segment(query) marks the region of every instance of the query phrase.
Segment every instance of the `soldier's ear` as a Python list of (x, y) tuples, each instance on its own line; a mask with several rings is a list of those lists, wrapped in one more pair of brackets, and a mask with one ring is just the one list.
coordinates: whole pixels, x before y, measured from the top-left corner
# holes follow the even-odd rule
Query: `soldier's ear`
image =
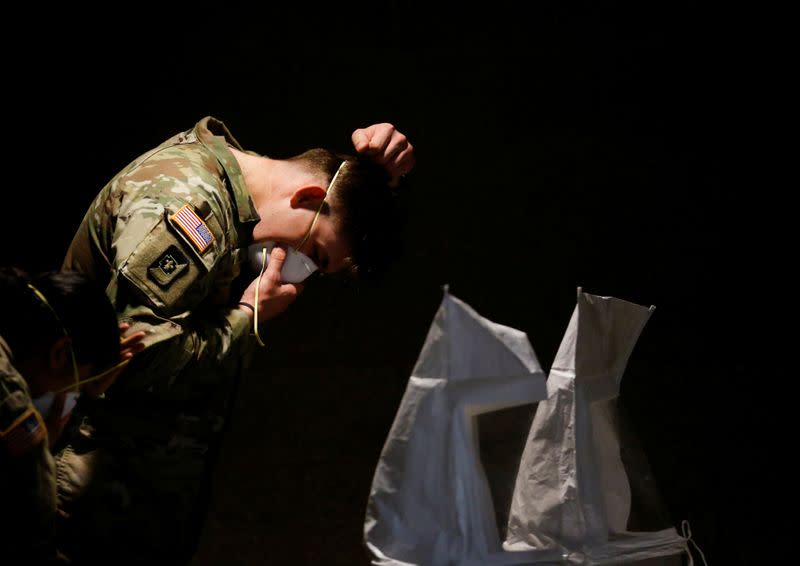
[(311, 184), (302, 186), (294, 191), (290, 199), (291, 208), (305, 208), (316, 209), (325, 197), (326, 193), (324, 188), (316, 184)]

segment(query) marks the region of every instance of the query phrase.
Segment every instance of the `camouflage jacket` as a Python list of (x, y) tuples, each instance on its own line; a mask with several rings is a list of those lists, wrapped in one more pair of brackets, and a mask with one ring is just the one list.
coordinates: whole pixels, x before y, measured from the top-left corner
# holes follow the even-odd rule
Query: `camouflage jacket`
[[(183, 399), (206, 380), (213, 382), (223, 377), (221, 369), (230, 358), (239, 358), (248, 333), (248, 315), (235, 307), (238, 297), (230, 297), (230, 286), (238, 271), (258, 216), (237, 162), (227, 145), (242, 149), (221, 121), (206, 116), (192, 129), (177, 135), (131, 162), (104, 187), (88, 210), (68, 250), (63, 267), (88, 274), (105, 286), (122, 322), (130, 322), (132, 331), (145, 330), (147, 351), (137, 356), (114, 388), (165, 393), (166, 397)], [(182, 381), (190, 368), (192, 383)]]
[[(56, 499), (55, 467), (49, 450), (45, 425), (33, 405), (26, 382), (13, 366), (11, 352), (5, 341), (0, 336), (0, 503), (0, 545), (3, 549), (1, 559), (10, 563), (45, 563), (55, 559), (54, 530)], [(9, 551), (13, 555), (16, 549), (21, 556), (9, 557)]]

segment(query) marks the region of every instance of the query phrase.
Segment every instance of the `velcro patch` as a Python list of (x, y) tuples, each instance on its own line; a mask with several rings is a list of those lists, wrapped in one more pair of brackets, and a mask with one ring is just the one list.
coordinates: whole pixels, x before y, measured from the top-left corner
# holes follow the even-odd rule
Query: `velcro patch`
[(197, 214), (189, 204), (185, 205), (174, 214), (169, 217), (171, 222), (181, 230), (191, 243), (201, 254), (206, 251), (214, 240), (214, 236), (206, 224)]
[(189, 265), (189, 260), (175, 245), (171, 245), (167, 250), (158, 257), (148, 268), (148, 276), (162, 287), (167, 287), (188, 269)]
[(5, 430), (0, 432), (0, 441), (12, 456), (20, 456), (24, 454), (44, 440), (47, 435), (47, 430), (40, 414), (32, 407), (19, 417)]

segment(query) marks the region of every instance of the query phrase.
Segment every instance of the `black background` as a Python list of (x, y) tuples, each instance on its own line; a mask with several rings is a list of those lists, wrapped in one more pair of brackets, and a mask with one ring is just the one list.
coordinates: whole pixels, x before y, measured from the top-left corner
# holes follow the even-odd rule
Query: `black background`
[(352, 7), (228, 8), (170, 17), (144, 5), (118, 15), (90, 12), (48, 13), (46, 26), (33, 16), (19, 19), (20, 40), (4, 43), (6, 103), (2, 262), (37, 270), (56, 268), (93, 195), (129, 160), (208, 114), (223, 120), (246, 148), (279, 158), (319, 145), (347, 151), (353, 128), (391, 121), (415, 143), (418, 162), (404, 194), (410, 215), (406, 248), (382, 285), (353, 287), (326, 281), (309, 287), (288, 313), (267, 326), (268, 346), (241, 385), (217, 473), (211, 510), (197, 564), (367, 564), (360, 535), (373, 468), (445, 285), (485, 317), (526, 331), (545, 369), (549, 368), (574, 306), (576, 288), (658, 306), (631, 358), (622, 393), (675, 525), (687, 519), (712, 564), (774, 564), (767, 538), (784, 473), (777, 400), (786, 396), (787, 358), (779, 327), (790, 259), (781, 253), (784, 230), (769, 182), (752, 176), (761, 144), (750, 128), (771, 104), (759, 95), (757, 39), (745, 18), (715, 8), (594, 5), (514, 8), (497, 4), (434, 9), (406, 1)]

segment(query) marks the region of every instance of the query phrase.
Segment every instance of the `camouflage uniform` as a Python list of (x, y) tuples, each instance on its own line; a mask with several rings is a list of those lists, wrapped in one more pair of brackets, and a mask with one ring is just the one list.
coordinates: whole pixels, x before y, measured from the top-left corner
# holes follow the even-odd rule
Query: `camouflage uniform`
[(106, 396), (90, 409), (88, 432), (57, 457), (60, 505), (70, 516), (67, 538), (73, 556), (81, 557), (88, 549), (113, 563), (145, 561), (151, 556), (184, 560), (194, 544), (208, 484), (206, 479), (234, 386), (249, 345), (249, 316), (235, 305), (239, 297), (231, 295), (231, 283), (237, 276), (258, 217), (237, 162), (227, 145), (241, 148), (222, 123), (207, 116), (189, 131), (177, 135), (132, 162), (105, 186), (89, 209), (67, 253), (63, 268), (83, 272), (104, 284), (122, 322), (131, 323), (131, 332), (145, 330), (147, 350), (137, 355)]
[(48, 446), (46, 428), (39, 415), (35, 411), (26, 382), (13, 366), (11, 352), (5, 341), (0, 336), (0, 511), (0, 562), (11, 564), (39, 564), (54, 561), (56, 557), (53, 534), (56, 506), (55, 468)]

